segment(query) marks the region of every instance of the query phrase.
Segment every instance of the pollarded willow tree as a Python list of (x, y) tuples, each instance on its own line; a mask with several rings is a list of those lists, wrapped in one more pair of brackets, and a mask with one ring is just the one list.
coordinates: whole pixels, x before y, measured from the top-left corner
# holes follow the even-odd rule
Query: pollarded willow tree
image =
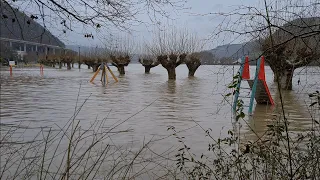
[(130, 61), (130, 57), (129, 54), (128, 54), (124, 52), (116, 52), (118, 53), (113, 52), (110, 56), (111, 62), (112, 60), (112, 65), (114, 65), (118, 70), (120, 75), (125, 75), (125, 69), (124, 67), (129, 65)]
[(82, 60), (82, 62), (88, 66), (88, 69), (92, 68), (93, 72), (96, 72), (103, 61), (104, 62), (108, 62), (107, 56), (102, 52), (101, 51), (103, 50), (96, 48), (91, 48), (91, 49), (83, 53)]
[(71, 70), (71, 64), (76, 60), (77, 54), (77, 53), (71, 50), (64, 50), (64, 52), (62, 52), (61, 56), (61, 60), (62, 62), (67, 64), (67, 70)]
[(310, 18), (299, 18), (289, 22), (285, 24), (280, 28), (273, 33), (266, 39), (264, 41), (262, 45), (263, 54), (266, 56), (267, 61), (275, 75), (275, 81), (278, 81), (282, 88), (288, 90), (292, 90), (292, 78), (294, 74), (294, 70), (307, 65), (314, 61), (320, 61), (320, 17), (312, 17)]
[(145, 69), (145, 74), (149, 74), (151, 69), (159, 65), (161, 63), (157, 60), (157, 56), (153, 55), (149, 48), (147, 44), (145, 44), (142, 48), (141, 46), (139, 52), (142, 54), (139, 57), (139, 62)]
[[(266, 56), (266, 61), (271, 68), (274, 74), (274, 80), (280, 85), (282, 89), (291, 90), (292, 88), (292, 79), (294, 75), (294, 70), (307, 65), (315, 61), (319, 61), (320, 57), (320, 21), (319, 19), (320, 5), (318, 0), (303, 1), (299, 0), (278, 0), (272, 1), (266, 0), (262, 0), (261, 5), (257, 7), (247, 6), (242, 6), (230, 13), (221, 13), (218, 15), (223, 15), (232, 22), (222, 22), (218, 34), (227, 32), (241, 36), (250, 41), (258, 44), (260, 50), (259, 54)], [(236, 18), (236, 22), (232, 20)]]
[(125, 66), (128, 66), (131, 61), (131, 59), (130, 57), (133, 51), (134, 45), (132, 40), (129, 36), (123, 37), (117, 36), (119, 37), (113, 38), (107, 42), (106, 47), (106, 53), (108, 54), (109, 58), (110, 59), (113, 66), (117, 67), (118, 70), (120, 75), (125, 75)]
[(200, 67), (201, 63), (199, 55), (195, 53), (193, 53), (188, 56), (187, 57), (185, 62), (189, 70), (188, 76), (191, 77), (193, 77), (197, 69)]
[(145, 70), (145, 73), (148, 74), (150, 73), (150, 69), (155, 67), (159, 65), (160, 63), (155, 57), (146, 55), (141, 55), (143, 56), (139, 58), (139, 63), (143, 64), (141, 65), (144, 66)]
[(197, 69), (201, 64), (199, 57), (191, 55), (188, 55), (188, 53), (194, 53), (199, 47), (199, 41), (197, 40), (195, 35), (191, 34), (186, 30), (179, 30), (173, 29), (170, 31), (159, 31), (156, 38), (152, 41), (156, 44), (149, 47), (150, 51), (157, 56), (157, 59), (161, 64), (167, 71), (169, 80), (176, 80), (176, 73), (175, 69), (182, 63), (186, 63), (189, 70), (189, 76), (193, 76)]

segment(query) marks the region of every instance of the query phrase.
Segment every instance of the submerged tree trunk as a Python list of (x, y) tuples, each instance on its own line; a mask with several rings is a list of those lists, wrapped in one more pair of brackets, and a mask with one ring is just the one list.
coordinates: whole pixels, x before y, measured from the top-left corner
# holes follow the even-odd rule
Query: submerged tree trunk
[(62, 69), (62, 64), (63, 63), (59, 62), (59, 69)]
[(171, 80), (176, 80), (176, 76), (175, 67), (169, 67), (171, 68), (167, 68), (168, 75), (168, 79)]
[(201, 64), (200, 60), (189, 60), (191, 61), (187, 61), (186, 64), (189, 70), (189, 77), (193, 77), (196, 71)]
[(74, 68), (74, 63), (72, 63), (72, 68)]
[(280, 85), (282, 89), (287, 90), (292, 90), (292, 81), (294, 70), (295, 69), (284, 69), (283, 71), (276, 73), (274, 73), (274, 77), (277, 83), (277, 80), (279, 80), (279, 85)]
[(150, 73), (151, 66), (144, 66), (145, 68), (145, 73), (148, 74)]
[(90, 69), (90, 65), (87, 65), (88, 69)]
[(280, 85), (281, 89), (288, 90), (292, 90), (292, 82), (293, 74), (295, 69), (292, 65), (283, 63), (282, 64), (278, 63), (280, 64), (273, 63), (275, 64), (270, 64), (270, 67), (274, 74), (274, 82), (277, 83), (279, 79), (279, 83), (278, 84)]
[(196, 69), (189, 69), (188, 77), (189, 75), (189, 77), (193, 77), (196, 71)]
[(120, 75), (125, 75), (125, 70), (124, 65), (118, 65), (118, 68)]
[(67, 62), (67, 70), (71, 70), (71, 63), (69, 62)]
[(81, 63), (78, 63), (78, 68), (81, 69)]
[(96, 65), (92, 65), (93, 72), (96, 72), (98, 70), (99, 66), (99, 64), (94, 64)]

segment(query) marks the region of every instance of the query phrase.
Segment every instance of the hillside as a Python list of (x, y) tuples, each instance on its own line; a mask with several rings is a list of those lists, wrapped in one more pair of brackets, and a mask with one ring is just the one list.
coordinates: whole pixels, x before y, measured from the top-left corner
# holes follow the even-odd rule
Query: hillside
[(63, 47), (65, 47), (64, 43), (56, 37), (50, 33), (47, 29), (43, 27), (35, 21), (39, 18), (35, 16), (29, 17), (22, 12), (10, 6), (1, 0), (0, 3), (0, 13), (1, 17), (0, 26), (0, 37), (5, 38), (20, 40), (29, 41), (38, 43), (47, 44)]

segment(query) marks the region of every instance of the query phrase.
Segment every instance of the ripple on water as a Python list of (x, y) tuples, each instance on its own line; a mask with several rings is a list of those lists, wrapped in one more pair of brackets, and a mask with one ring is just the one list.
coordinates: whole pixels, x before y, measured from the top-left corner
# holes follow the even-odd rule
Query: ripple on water
[[(226, 129), (231, 128), (231, 109), (230, 104), (232, 100), (225, 101), (223, 96), (229, 92), (227, 85), (231, 82), (234, 70), (232, 66), (201, 66), (197, 72), (195, 78), (187, 78), (187, 68), (183, 66), (177, 68), (177, 81), (167, 81), (167, 72), (160, 66), (152, 69), (150, 74), (145, 74), (142, 65), (129, 64), (127, 75), (119, 78), (119, 83), (113, 83), (112, 78), (106, 87), (102, 87), (97, 76), (94, 84), (87, 82), (93, 75), (92, 70), (82, 69), (74, 69), (70, 71), (45, 68), (44, 76), (40, 76), (38, 68), (14, 69), (13, 77), (10, 77), (8, 71), (1, 71), (1, 122), (12, 125), (18, 124), (25, 127), (34, 128), (48, 127), (58, 125), (62, 127), (73, 115), (76, 107), (83, 106), (76, 119), (81, 121), (83, 128), (88, 127), (92, 121), (106, 119), (105, 129), (111, 128), (115, 123), (124, 122), (117, 129), (134, 129), (121, 137), (115, 137), (120, 142), (136, 143), (146, 137), (163, 137), (169, 134), (167, 127), (172, 125), (180, 129), (185, 129), (195, 126), (195, 121), (199, 123), (205, 128), (213, 129), (212, 135), (216, 137), (220, 136), (222, 128)], [(293, 76), (294, 92), (283, 92), (285, 110), (294, 131), (302, 131), (310, 126), (311, 121), (307, 111), (308, 106), (305, 101), (305, 95), (319, 88), (319, 77), (310, 73), (307, 78), (302, 75)], [(253, 129), (259, 133), (263, 133), (266, 129), (266, 125), (272, 122), (281, 106), (271, 108), (256, 104), (253, 117), (247, 120), (249, 125), (243, 124), (246, 135), (254, 136), (250, 129)], [(198, 145), (202, 143), (207, 146), (202, 129), (194, 128), (188, 131), (188, 141)], [(266, 68), (267, 80), (275, 100), (279, 105), (279, 96), (272, 81), (273, 77), (269, 68)], [(298, 78), (309, 80), (300, 85), (296, 84)], [(29, 137), (37, 131), (33, 130), (28, 133)], [(242, 86), (249, 87), (245, 81)], [(175, 142), (170, 142), (165, 148)], [(117, 71), (111, 67), (117, 75)], [(249, 102), (245, 100), (245, 105)]]

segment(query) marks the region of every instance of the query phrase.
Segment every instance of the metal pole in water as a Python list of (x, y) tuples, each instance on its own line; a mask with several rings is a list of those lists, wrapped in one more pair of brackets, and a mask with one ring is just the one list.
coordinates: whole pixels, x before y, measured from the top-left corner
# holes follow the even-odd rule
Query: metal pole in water
[(78, 57), (79, 55), (78, 59), (79, 57), (78, 62), (78, 66), (80, 67), (78, 67), (80, 71), (81, 66), (80, 57), (80, 47), (79, 45)]

